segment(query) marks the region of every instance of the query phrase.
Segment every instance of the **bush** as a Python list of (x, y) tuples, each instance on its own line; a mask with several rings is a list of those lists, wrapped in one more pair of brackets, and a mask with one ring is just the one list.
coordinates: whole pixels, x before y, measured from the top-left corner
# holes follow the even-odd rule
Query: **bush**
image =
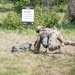
[(46, 15), (44, 21), (44, 26), (47, 27), (58, 27), (60, 25), (58, 23), (60, 18), (58, 14), (56, 14), (58, 13), (52, 10), (47, 11), (49, 10), (47, 10)]
[(10, 13), (6, 16), (8, 17), (3, 20), (3, 26), (8, 29), (13, 29), (13, 30), (22, 28), (23, 27), (22, 24), (21, 19), (17, 13), (12, 14), (14, 13)]
[(39, 6), (35, 8), (35, 22), (34, 27), (38, 26), (39, 25), (43, 25), (45, 27), (49, 27), (58, 26), (59, 19), (60, 19), (58, 14), (56, 14), (58, 13), (53, 10), (51, 10), (47, 8), (39, 7)]
[[(37, 27), (35, 26), (42, 25), (45, 27), (52, 27), (56, 26), (57, 28), (59, 20), (60, 19), (58, 14), (56, 14), (58, 13), (53, 10), (51, 10), (47, 8), (37, 6), (35, 9), (35, 14), (34, 18), (35, 22), (34, 20), (34, 25), (33, 25), (30, 27), (34, 29), (35, 28)], [(22, 29), (26, 26), (22, 25), (21, 18), (17, 13), (12, 14), (14, 13), (10, 13), (6, 16), (8, 17), (4, 19), (3, 22), (3, 26), (8, 29), (14, 29), (12, 30), (18, 29)]]

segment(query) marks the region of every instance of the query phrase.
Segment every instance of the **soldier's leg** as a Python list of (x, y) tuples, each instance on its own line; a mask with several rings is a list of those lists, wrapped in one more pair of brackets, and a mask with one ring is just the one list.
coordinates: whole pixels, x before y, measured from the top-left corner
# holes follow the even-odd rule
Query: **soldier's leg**
[(62, 35), (58, 30), (57, 32), (57, 39), (62, 43), (66, 42), (65, 41), (64, 37)]
[(60, 45), (54, 45), (52, 44), (51, 46), (50, 44), (48, 49), (51, 51), (59, 50), (59, 53), (63, 53), (60, 51), (62, 50), (62, 46)]
[(50, 51), (54, 51), (55, 50), (60, 49), (61, 45), (57, 44), (57, 39), (58, 35), (57, 34), (59, 33), (55, 32), (49, 37), (49, 47), (48, 47)]
[(55, 50), (60, 49), (60, 45), (57, 45), (49, 44), (49, 47), (48, 47), (50, 51), (54, 51)]
[(59, 33), (58, 40), (65, 45), (70, 45), (75, 46), (75, 41), (67, 40), (65, 40), (61, 34), (62, 33)]
[(70, 45), (75, 46), (75, 41), (65, 40), (64, 43), (66, 45)]

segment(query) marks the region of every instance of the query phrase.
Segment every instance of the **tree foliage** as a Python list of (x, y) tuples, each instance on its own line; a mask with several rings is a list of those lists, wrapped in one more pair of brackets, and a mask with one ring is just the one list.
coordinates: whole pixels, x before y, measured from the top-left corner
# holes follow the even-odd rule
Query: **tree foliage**
[(5, 19), (3, 21), (3, 26), (8, 29), (14, 29), (12, 30), (19, 29), (21, 27), (22, 27), (21, 19), (17, 13), (12, 14), (14, 13), (9, 13)]
[(50, 8), (54, 5), (60, 5), (62, 3), (66, 2), (66, 0), (10, 0), (14, 5), (14, 6), (17, 11), (18, 12), (22, 12), (20, 11), (23, 5), (24, 6), (33, 6), (34, 7), (39, 6), (43, 6), (49, 8)]
[[(10, 1), (14, 4), (14, 8), (17, 13), (18, 14), (13, 13), (15, 14), (8, 14), (7, 18), (4, 19), (3, 23), (4, 27), (6, 27), (8, 29), (17, 29), (22, 28), (23, 24), (22, 26), (21, 17), (21, 15), (20, 17), (21, 11), (23, 6), (33, 6), (35, 11), (35, 13), (34, 16), (35, 14), (34, 19), (34, 25), (31, 27), (34, 28), (39, 25), (43, 25), (45, 27), (50, 27), (59, 26), (58, 21), (59, 23), (60, 18), (58, 14), (56, 13), (59, 12), (63, 12), (64, 8), (63, 10), (64, 1), (67, 1), (65, 0), (61, 1), (63, 0), (8, 0)], [(49, 4), (46, 3), (50, 2), (49, 3)]]
[(69, 21), (73, 22), (74, 20), (75, 22), (75, 0), (69, 0), (68, 7), (68, 17)]

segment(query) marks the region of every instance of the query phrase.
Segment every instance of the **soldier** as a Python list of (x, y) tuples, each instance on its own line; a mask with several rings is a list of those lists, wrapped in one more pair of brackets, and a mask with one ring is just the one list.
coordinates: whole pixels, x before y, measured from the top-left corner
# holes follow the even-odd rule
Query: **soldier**
[[(38, 53), (40, 49), (40, 44), (42, 44), (46, 49), (45, 53), (47, 51), (47, 47), (50, 51), (53, 51), (59, 49), (60, 52), (61, 47), (63, 47), (65, 45), (71, 45), (75, 46), (75, 42), (67, 40), (64, 39), (60, 32), (61, 31), (57, 31), (59, 30), (55, 28), (45, 28), (41, 26), (38, 26), (36, 29), (36, 31), (38, 34), (37, 40), (35, 44), (34, 45), (34, 51), (35, 49)], [(56, 41), (58, 40), (61, 44), (58, 44)]]

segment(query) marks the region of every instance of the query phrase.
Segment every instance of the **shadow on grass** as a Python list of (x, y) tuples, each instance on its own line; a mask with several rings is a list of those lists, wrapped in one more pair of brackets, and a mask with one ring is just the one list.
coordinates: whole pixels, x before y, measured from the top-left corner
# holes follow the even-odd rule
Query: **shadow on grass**
[(39, 53), (32, 49), (31, 51), (30, 49), (31, 53), (38, 54), (46, 55), (51, 54), (64, 54), (61, 52), (54, 52), (50, 51), (45, 53), (44, 51), (40, 51)]
[[(33, 53), (33, 54), (49, 55), (49, 54), (64, 54), (59, 52), (47, 52), (46, 53), (44, 51), (39, 51), (39, 52), (37, 52), (34, 49), (29, 50), (28, 52)], [(19, 52), (19, 51), (15, 51), (15, 52), (13, 52), (11, 51), (12, 53)], [(20, 51), (21, 53), (26, 51)], [(27, 52), (27, 51), (26, 52)]]

